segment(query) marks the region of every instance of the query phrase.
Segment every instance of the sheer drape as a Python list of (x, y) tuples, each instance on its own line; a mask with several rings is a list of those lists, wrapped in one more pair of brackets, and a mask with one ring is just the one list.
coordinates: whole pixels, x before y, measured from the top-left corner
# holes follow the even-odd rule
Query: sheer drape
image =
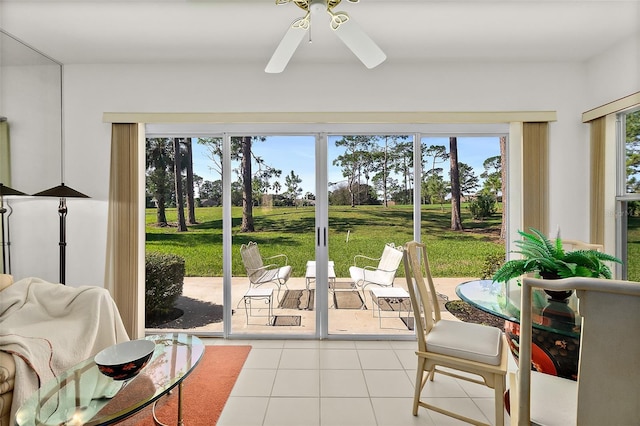
[(601, 117), (590, 122), (590, 147), (591, 153), (590, 168), (591, 172), (590, 181), (590, 239), (592, 243), (604, 244), (604, 240), (605, 184), (605, 153), (606, 131), (606, 121), (605, 117)]
[(548, 122), (523, 122), (522, 165), (522, 227), (524, 231), (534, 228), (547, 234), (548, 206)]
[(105, 286), (111, 293), (118, 307), (124, 324), (131, 338), (142, 337), (140, 331), (144, 329), (144, 324), (140, 324), (138, 312), (139, 292), (139, 284), (144, 288), (144, 283), (139, 283), (138, 264), (139, 243), (138, 156), (138, 124), (112, 124), (112, 133), (108, 222), (107, 255)]

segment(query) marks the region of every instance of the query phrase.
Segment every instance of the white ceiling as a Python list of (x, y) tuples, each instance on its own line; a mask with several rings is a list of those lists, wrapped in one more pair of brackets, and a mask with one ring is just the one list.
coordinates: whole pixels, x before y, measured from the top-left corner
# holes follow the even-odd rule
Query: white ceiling
[[(4, 0), (0, 2), (0, 28), (64, 64), (95, 63), (197, 63), (257, 62), (266, 64), (290, 23), (305, 14), (292, 3), (279, 6), (272, 0)], [(357, 5), (344, 0), (335, 10), (345, 10), (387, 54), (389, 64), (441, 60), (582, 61), (601, 53), (613, 45), (634, 35), (640, 38), (640, 0), (361, 0)], [(315, 22), (311, 31), (313, 43), (302, 42), (292, 60), (316, 63), (358, 61), (331, 31), (326, 22)]]

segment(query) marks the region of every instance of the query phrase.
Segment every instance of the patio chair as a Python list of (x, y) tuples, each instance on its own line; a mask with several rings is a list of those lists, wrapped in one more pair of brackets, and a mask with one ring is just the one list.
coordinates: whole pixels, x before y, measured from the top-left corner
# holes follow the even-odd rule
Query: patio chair
[[(240, 249), (241, 256), (250, 282), (249, 285), (250, 289), (266, 284), (274, 284), (277, 290), (277, 300), (279, 301), (280, 290), (283, 286), (288, 290), (287, 283), (291, 274), (291, 266), (288, 265), (288, 257), (284, 254), (280, 254), (263, 259), (256, 242), (250, 242), (247, 244), (243, 244)], [(274, 263), (277, 258), (278, 262)]]
[(434, 381), (435, 373), (441, 374), (485, 386), (494, 389), (495, 425), (500, 426), (504, 425), (504, 397), (508, 358), (508, 346), (501, 330), (495, 327), (454, 320), (442, 320), (438, 304), (437, 295), (431, 274), (425, 245), (412, 240), (404, 245), (404, 262), (405, 274), (415, 318), (415, 329), (418, 341), (418, 361), (413, 404), (413, 415), (417, 416), (419, 407), (423, 407), (462, 421), (478, 425), (486, 424), (479, 421), (430, 403), (421, 399), (422, 391), (428, 381)]
[[(393, 286), (395, 275), (402, 260), (402, 246), (397, 247), (392, 243), (387, 243), (384, 248), (380, 258), (373, 258), (362, 255), (356, 255), (354, 258), (354, 265), (349, 268), (350, 277), (352, 278), (354, 289), (360, 287), (362, 290), (364, 303), (366, 304), (365, 290), (367, 286), (372, 285), (387, 287)], [(358, 264), (363, 265), (363, 262), (370, 263), (378, 262), (376, 266), (358, 266)]]
[[(532, 288), (552, 288), (559, 291), (575, 289), (579, 302), (579, 311), (582, 318), (578, 376), (576, 381), (536, 372), (528, 368), (521, 368), (515, 373), (510, 373), (510, 413), (512, 425), (528, 425), (532, 423), (548, 425), (637, 425), (640, 418), (640, 407), (638, 396), (638, 388), (640, 381), (640, 365), (638, 361), (640, 342), (634, 335), (640, 324), (640, 283), (594, 278), (577, 277), (558, 280), (544, 280), (525, 277), (522, 282), (521, 306), (531, 306)], [(519, 366), (531, 366), (532, 343), (532, 309), (522, 309), (521, 313)]]

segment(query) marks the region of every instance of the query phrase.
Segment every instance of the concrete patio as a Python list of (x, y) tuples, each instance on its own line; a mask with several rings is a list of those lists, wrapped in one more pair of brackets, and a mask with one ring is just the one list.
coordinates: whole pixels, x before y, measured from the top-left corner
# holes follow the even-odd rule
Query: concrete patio
[[(315, 334), (316, 311), (304, 309), (287, 309), (278, 307), (277, 291), (273, 291), (273, 315), (300, 316), (300, 325), (288, 326), (272, 326), (267, 323), (268, 308), (264, 301), (254, 301), (252, 313), (248, 323), (242, 298), (248, 287), (246, 276), (232, 279), (232, 334), (282, 334), (286, 335)], [(160, 330), (185, 330), (203, 335), (223, 333), (223, 321), (206, 323), (207, 315), (211, 316), (211, 311), (215, 310), (218, 317), (223, 301), (223, 292), (222, 277), (186, 277), (184, 280), (183, 295), (177, 306), (185, 311), (181, 322), (188, 325), (190, 318), (197, 318), (197, 326), (187, 328), (183, 325), (165, 328), (148, 329), (151, 333)], [(382, 319), (378, 319), (378, 311), (372, 302), (371, 296), (367, 290), (365, 309), (337, 309), (332, 306), (332, 290), (329, 294), (329, 335), (395, 335), (404, 336), (414, 334), (398, 316), (406, 317), (406, 311), (382, 311)], [(458, 284), (475, 278), (434, 278), (436, 290), (442, 297), (442, 301), (459, 299), (455, 293), (455, 288)], [(288, 290), (301, 290), (306, 289), (304, 277), (293, 277), (288, 282)], [(348, 291), (350, 283), (348, 278), (337, 278), (337, 292)], [(406, 289), (406, 280), (401, 277), (394, 280), (394, 286)], [(441, 313), (444, 318), (454, 318), (441, 303)], [(285, 289), (279, 294), (282, 300)], [(315, 290), (315, 284), (310, 287)]]

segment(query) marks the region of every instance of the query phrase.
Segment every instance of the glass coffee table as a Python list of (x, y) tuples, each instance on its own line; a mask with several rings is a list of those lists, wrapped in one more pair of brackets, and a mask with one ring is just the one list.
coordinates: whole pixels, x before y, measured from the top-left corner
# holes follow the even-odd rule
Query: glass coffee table
[[(145, 337), (157, 343), (150, 361), (137, 376), (127, 381), (116, 381), (100, 373), (92, 357), (74, 366), (47, 383), (25, 401), (16, 413), (15, 420), (16, 426), (53, 425), (109, 425), (125, 419), (151, 404), (178, 386), (178, 424), (182, 424), (182, 382), (198, 364), (204, 353), (204, 345), (199, 338), (182, 333), (170, 333)], [(153, 410), (153, 414), (155, 422), (160, 424)]]

